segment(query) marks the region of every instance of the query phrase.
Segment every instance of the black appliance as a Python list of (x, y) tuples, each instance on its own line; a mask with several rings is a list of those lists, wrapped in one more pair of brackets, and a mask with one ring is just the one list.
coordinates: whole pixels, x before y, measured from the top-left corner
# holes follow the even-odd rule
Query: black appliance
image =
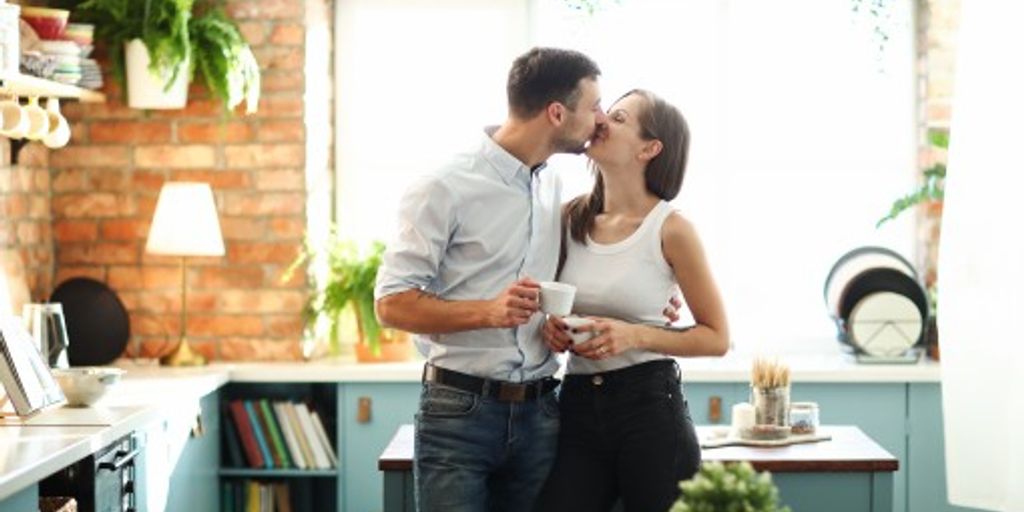
[(111, 512), (127, 512), (136, 510), (135, 482), (136, 474), (136, 460), (142, 446), (135, 435), (128, 435), (115, 442), (42, 480), (39, 485), (40, 496), (70, 496), (76, 499), (80, 511)]

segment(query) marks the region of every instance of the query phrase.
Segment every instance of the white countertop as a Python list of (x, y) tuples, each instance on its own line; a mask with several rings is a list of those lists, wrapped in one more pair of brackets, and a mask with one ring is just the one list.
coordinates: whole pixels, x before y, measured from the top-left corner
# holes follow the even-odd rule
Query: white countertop
[[(82, 409), (58, 408), (42, 412), (29, 419), (0, 418), (0, 500), (98, 450), (122, 436), (185, 409), (181, 405), (197, 403), (199, 399), (229, 382), (419, 382), (423, 361), (388, 364), (357, 364), (333, 361), (277, 363), (220, 363), (198, 368), (165, 368), (122, 360), (115, 365), (128, 370), (122, 380), (95, 407)], [(780, 360), (791, 366), (793, 382), (880, 383), (937, 382), (941, 379), (939, 363), (927, 361), (912, 365), (860, 365), (837, 352), (823, 353), (798, 353), (779, 356)], [(752, 358), (749, 354), (732, 353), (722, 358), (679, 359), (685, 382), (748, 382)]]

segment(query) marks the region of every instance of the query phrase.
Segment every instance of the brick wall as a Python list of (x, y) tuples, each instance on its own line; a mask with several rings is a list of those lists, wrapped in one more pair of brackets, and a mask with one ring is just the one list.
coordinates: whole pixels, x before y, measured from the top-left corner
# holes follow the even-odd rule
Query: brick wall
[[(919, 3), (918, 20), (918, 60), (920, 73), (919, 90), (919, 152), (918, 165), (921, 170), (927, 169), (937, 162), (945, 162), (945, 151), (929, 145), (928, 133), (949, 131), (955, 69), (956, 45), (961, 0), (923, 0)], [(918, 242), (917, 259), (918, 267), (924, 270), (925, 282), (930, 289), (935, 285), (942, 211), (941, 203), (932, 203), (918, 209)]]
[(307, 97), (308, 82), (329, 80), (328, 71), (307, 76), (307, 38), (329, 30), (330, 14), (328, 0), (257, 0), (229, 2), (228, 8), (253, 48), (262, 70), (262, 94), (258, 112), (250, 116), (226, 116), (202, 86), (192, 84), (188, 106), (182, 110), (144, 112), (124, 107), (116, 85), (108, 82), (106, 104), (68, 104), (64, 111), (74, 129), (72, 144), (49, 155), (52, 223), (57, 283), (72, 276), (89, 276), (109, 283), (130, 310), (133, 338), (127, 352), (152, 357), (172, 348), (181, 328), (178, 259), (144, 255), (145, 240), (161, 185), (167, 180), (196, 180), (211, 183), (216, 198), (227, 252), (223, 258), (189, 258), (187, 275), (187, 335), (197, 349), (211, 359), (295, 359), (300, 357), (299, 342), (303, 325), (299, 314), (305, 297), (302, 278), (283, 284), (279, 277), (301, 244), (306, 225), (307, 179), (327, 173), (329, 162), (311, 162), (307, 157), (311, 144), (330, 144), (330, 130), (317, 130), (317, 137), (307, 136), (307, 111), (329, 107), (331, 98)]
[(40, 144), (30, 144), (20, 152), (20, 165), (11, 167), (11, 149), (9, 144), (0, 144), (0, 184), (0, 295), (0, 315), (7, 307), (14, 307), (14, 313), (20, 314), (19, 304), (33, 298), (45, 297), (52, 288), (54, 269), (54, 254), (51, 231), (50, 191), (50, 177), (48, 169), (48, 150)]

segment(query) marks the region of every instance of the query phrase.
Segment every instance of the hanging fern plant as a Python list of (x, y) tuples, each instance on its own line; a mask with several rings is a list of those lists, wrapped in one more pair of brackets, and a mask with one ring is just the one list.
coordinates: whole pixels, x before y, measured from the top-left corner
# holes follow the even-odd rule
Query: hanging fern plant
[(86, 0), (75, 9), (75, 19), (95, 24), (97, 40), (105, 42), (109, 49), (114, 75), (125, 91), (125, 56), (119, 49), (133, 39), (142, 39), (150, 57), (150, 69), (159, 74), (160, 70), (171, 70), (164, 88), (169, 88), (181, 72), (187, 73), (190, 80), (197, 70), (212, 95), (223, 103), (227, 110), (234, 112), (237, 107), (244, 103), (246, 113), (255, 112), (258, 106), (260, 87), (260, 69), (251, 49), (235, 24), (215, 0), (129, 0)]

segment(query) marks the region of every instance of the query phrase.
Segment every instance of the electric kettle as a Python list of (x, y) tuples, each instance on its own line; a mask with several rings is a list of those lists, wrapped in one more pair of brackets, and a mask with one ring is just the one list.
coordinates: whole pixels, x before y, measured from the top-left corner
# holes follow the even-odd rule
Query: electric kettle
[(22, 315), (26, 328), (30, 333), (44, 359), (51, 368), (69, 368), (68, 351), (68, 339), (62, 303), (30, 303), (24, 305)]

